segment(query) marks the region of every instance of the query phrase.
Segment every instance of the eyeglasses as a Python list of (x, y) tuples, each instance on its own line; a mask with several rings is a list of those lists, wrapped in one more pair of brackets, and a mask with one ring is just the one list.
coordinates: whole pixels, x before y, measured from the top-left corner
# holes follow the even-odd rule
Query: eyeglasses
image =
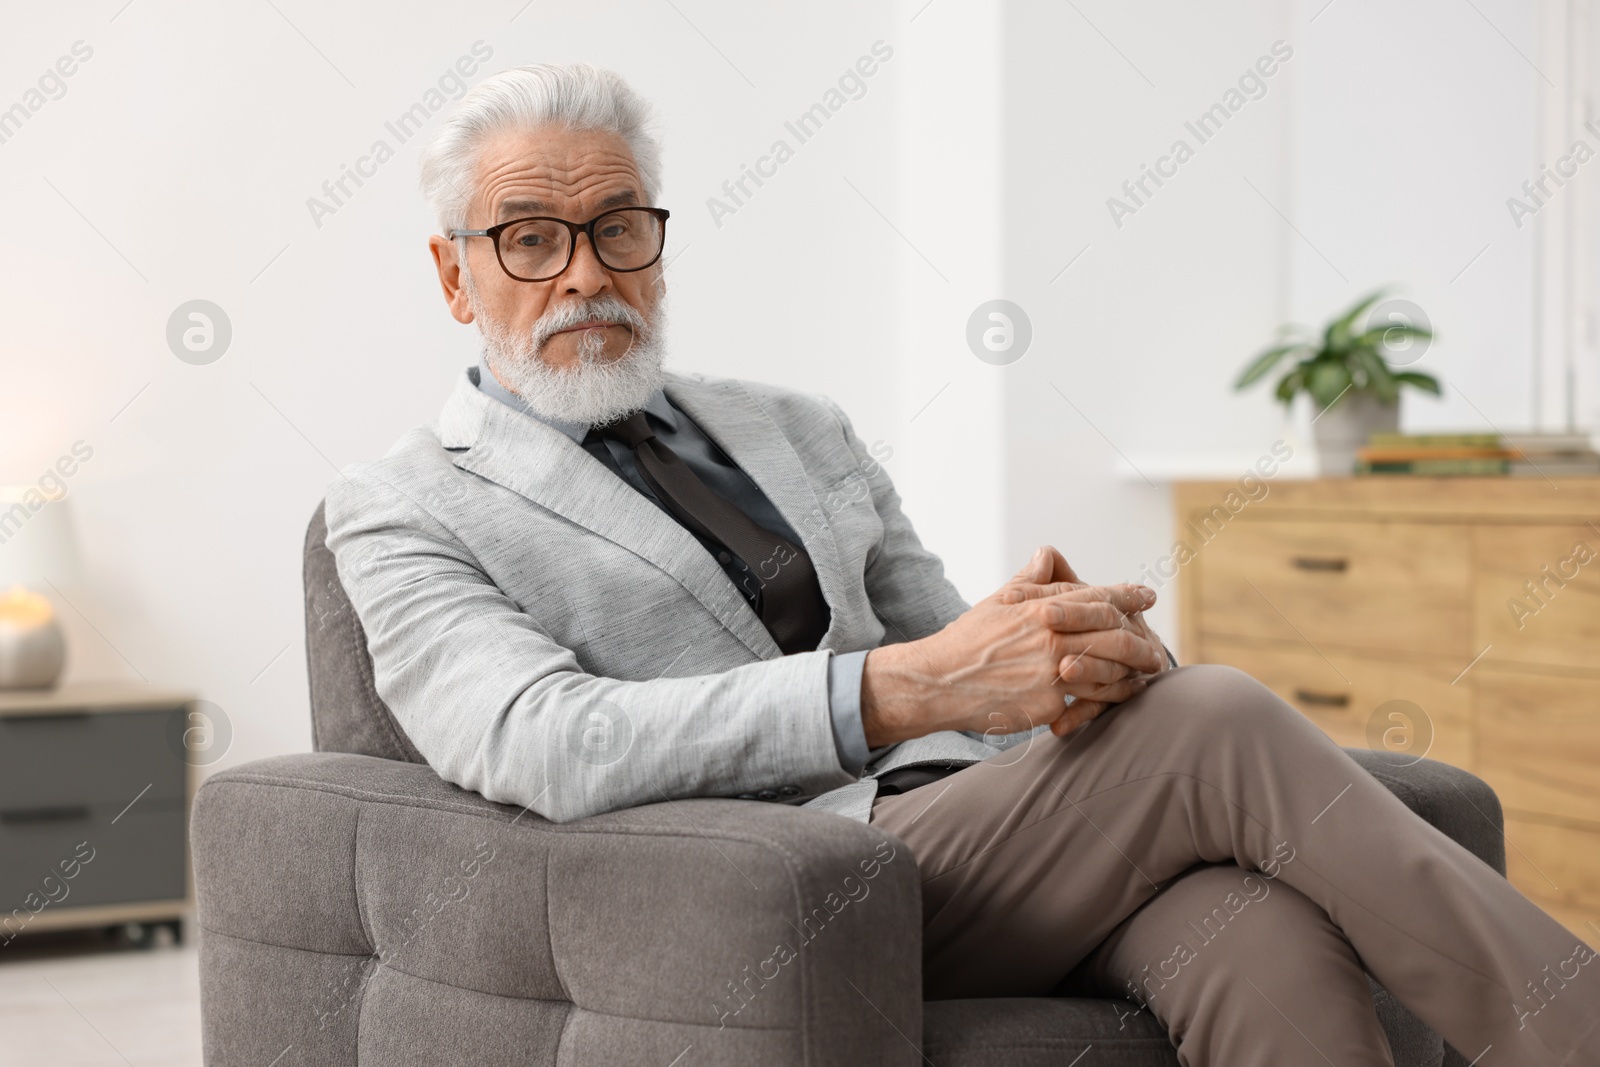
[(578, 233), (586, 234), (600, 263), (613, 272), (635, 272), (655, 264), (662, 254), (668, 210), (654, 207), (629, 207), (612, 210), (582, 224), (552, 217), (528, 217), (508, 221), (482, 230), (451, 230), (447, 237), (488, 237), (493, 239), (500, 266), (508, 276), (518, 281), (535, 282), (556, 278), (568, 268), (575, 252)]

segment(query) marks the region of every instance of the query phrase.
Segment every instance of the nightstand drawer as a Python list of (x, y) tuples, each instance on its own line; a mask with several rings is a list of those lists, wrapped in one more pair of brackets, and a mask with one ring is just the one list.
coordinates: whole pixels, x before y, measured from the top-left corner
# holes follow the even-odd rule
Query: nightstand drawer
[(1328, 649), (1329, 660), (1309, 649), (1210, 639), (1206, 643), (1206, 660), (1235, 666), (1253, 676), (1303, 713), (1342, 746), (1387, 750), (1410, 758), (1424, 756), (1471, 770), (1475, 748), (1470, 690), (1450, 683), (1458, 668), (1452, 660), (1386, 660)]
[(1472, 654), (1470, 613), (1471, 531), (1467, 526), (1394, 522), (1307, 522), (1246, 517), (1219, 528), (1207, 542), (1195, 516), (1180, 530), (1199, 551), (1198, 626), (1203, 634), (1270, 639), (1319, 647), (1326, 645), (1462, 657), (1463, 665)]
[(1590, 822), (1600, 827), (1600, 680), (1517, 674), (1482, 665), (1474, 670), (1477, 699), (1476, 715), (1480, 741), (1480, 775), (1495, 789), (1506, 809)]
[(1600, 529), (1583, 525), (1483, 526), (1476, 533), (1475, 608), (1478, 649), (1490, 645), (1486, 660), (1585, 668), (1600, 672)]
[(124, 812), (121, 805), (58, 810), (51, 817), (19, 822), (0, 821), (0, 923), (16, 909), (32, 914), (42, 907), (47, 912), (88, 905), (183, 899), (187, 893), (185, 798), (154, 798), (148, 794)]
[(85, 804), (130, 802), (149, 786), (144, 799), (186, 796), (186, 764), (168, 743), (168, 730), (174, 716), (182, 716), (182, 710), (106, 712), (0, 717), (0, 814)]

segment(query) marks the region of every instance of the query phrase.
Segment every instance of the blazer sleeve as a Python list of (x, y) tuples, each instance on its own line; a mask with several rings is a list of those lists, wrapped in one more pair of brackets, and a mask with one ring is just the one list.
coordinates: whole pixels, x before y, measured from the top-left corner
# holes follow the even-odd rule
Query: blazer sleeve
[(884, 527), (882, 542), (866, 557), (864, 583), (874, 611), (886, 629), (882, 644), (917, 640), (937, 632), (971, 608), (945, 575), (941, 558), (924, 547), (901, 507), (901, 499), (881, 463), (855, 433), (847, 415), (830, 397), (818, 397), (835, 416), (869, 486), (872, 503)]
[(328, 543), (343, 584), (367, 634), (377, 691), (434, 770), (444, 779), (498, 802), (521, 805), (554, 822), (680, 798), (773, 791), (784, 797), (816, 794), (858, 780), (840, 766), (829, 718), (828, 649), (745, 664), (716, 674), (632, 682), (586, 674), (574, 656), (496, 586), (463, 543), (435, 515), (369, 464), (348, 468), (327, 495)]

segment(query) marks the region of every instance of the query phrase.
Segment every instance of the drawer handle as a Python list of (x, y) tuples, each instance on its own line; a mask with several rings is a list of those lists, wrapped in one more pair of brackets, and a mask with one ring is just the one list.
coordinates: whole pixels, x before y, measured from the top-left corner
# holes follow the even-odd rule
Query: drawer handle
[(1348, 707), (1350, 703), (1350, 698), (1348, 694), (1319, 692), (1298, 688), (1293, 692), (1296, 702), (1307, 705), (1329, 707)]
[(41, 710), (30, 712), (23, 712), (9, 716), (4, 720), (6, 724), (20, 727), (32, 724), (45, 725), (59, 724), (63, 722), (73, 722), (86, 721), (91, 718), (91, 713), (86, 710), (60, 711)]
[(25, 809), (14, 809), (0, 813), (0, 824), (22, 824), (87, 820), (90, 816), (90, 809), (86, 806), (60, 806)]
[(1345, 572), (1348, 568), (1348, 560), (1343, 558), (1294, 557), (1291, 562), (1295, 568), (1308, 571), (1336, 573)]

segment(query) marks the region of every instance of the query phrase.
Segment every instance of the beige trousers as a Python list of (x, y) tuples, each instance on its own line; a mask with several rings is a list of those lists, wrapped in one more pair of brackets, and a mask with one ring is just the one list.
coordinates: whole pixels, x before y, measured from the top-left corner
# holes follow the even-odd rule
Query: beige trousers
[(931, 784), (875, 801), (872, 822), (903, 839), (916, 859), (923, 885), (925, 994), (930, 999), (1047, 994), (1064, 981), (1081, 992), (1128, 998), (1128, 1011), (1150, 1011), (1167, 1027), (1184, 1067), (1261, 1067), (1330, 1062), (1342, 1066), (1393, 1064), (1363, 972), (1370, 974), (1477, 1067), (1574, 1067), (1600, 1064), (1600, 958), (1481, 861), (1416, 815), (1305, 718), (1243, 672), (1220, 666), (1189, 666), (1162, 674), (1141, 694), (1063, 740), (1048, 733)]

